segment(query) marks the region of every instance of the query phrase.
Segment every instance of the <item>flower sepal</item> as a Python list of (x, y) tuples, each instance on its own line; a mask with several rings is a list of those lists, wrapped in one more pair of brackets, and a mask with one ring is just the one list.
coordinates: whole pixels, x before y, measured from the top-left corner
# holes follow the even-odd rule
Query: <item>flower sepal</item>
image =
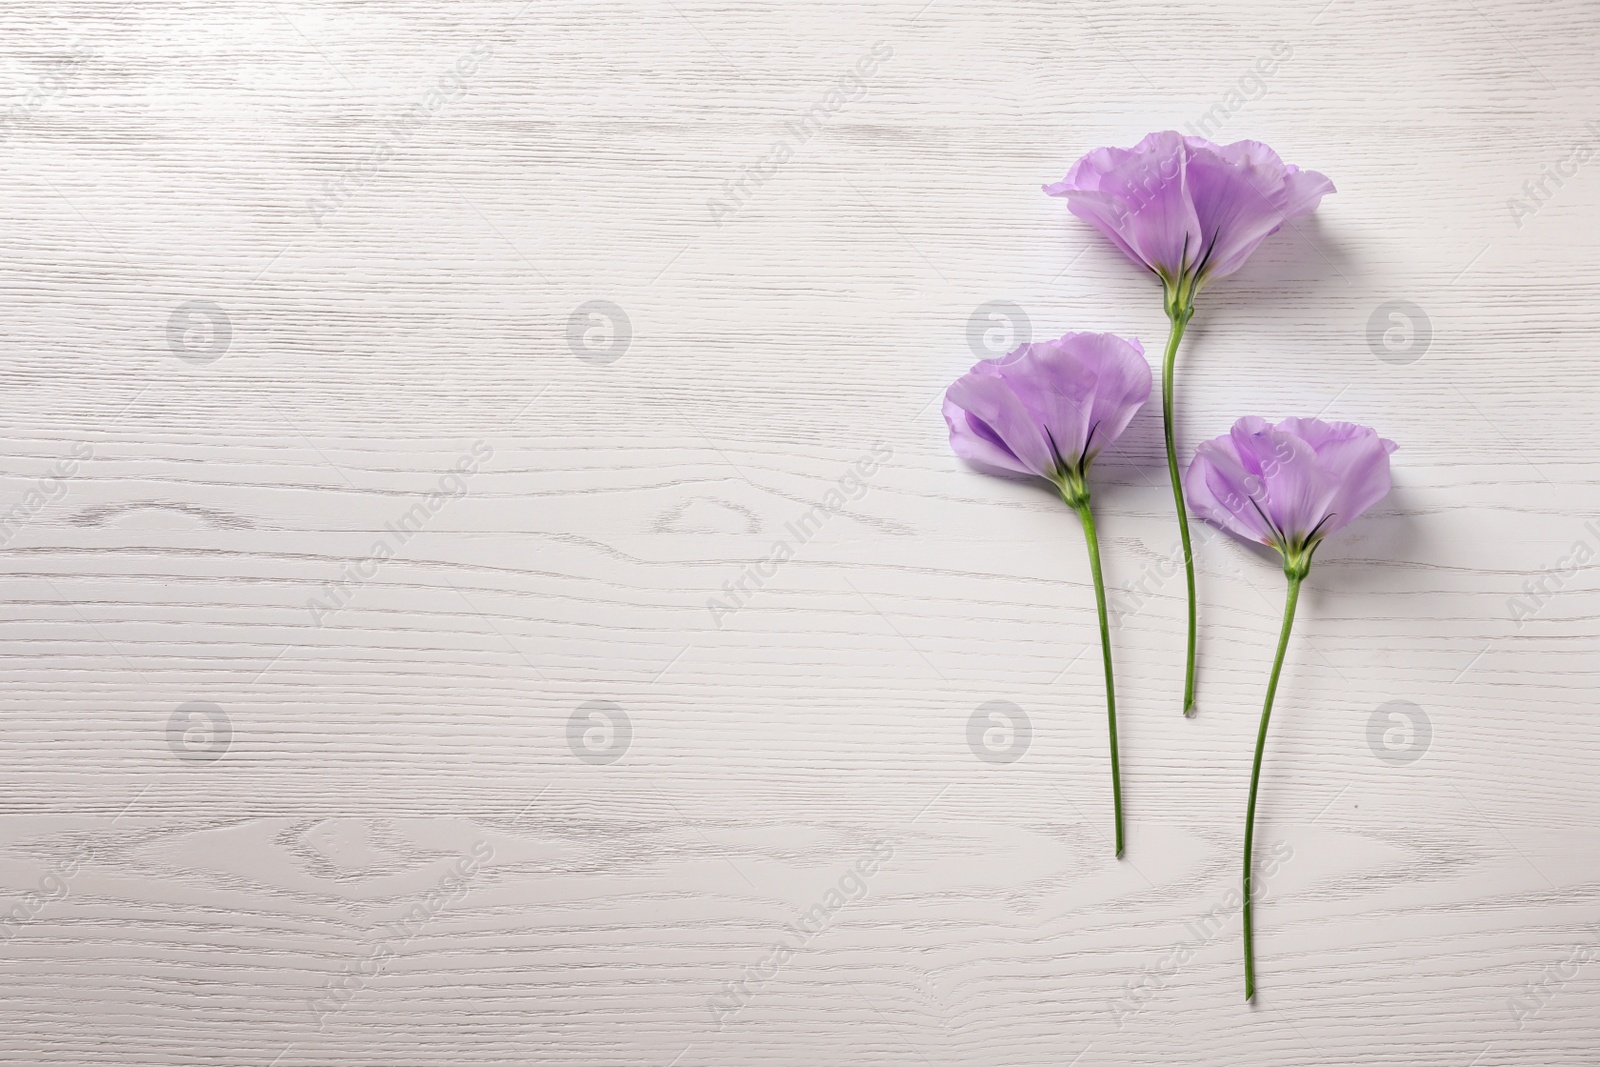
[(1284, 572), (1290, 581), (1301, 581), (1308, 575), (1311, 568), (1312, 557), (1317, 546), (1320, 542), (1319, 538), (1295, 547), (1274, 545), (1282, 555)]
[(1052, 479), (1065, 503), (1076, 510), (1087, 507), (1090, 498), (1085, 476), (1086, 472), (1082, 469), (1075, 470), (1065, 467)]
[(1198, 270), (1191, 269), (1174, 278), (1165, 272), (1158, 272), (1162, 280), (1164, 293), (1163, 306), (1168, 319), (1179, 327), (1186, 326), (1194, 313), (1194, 299), (1202, 284)]

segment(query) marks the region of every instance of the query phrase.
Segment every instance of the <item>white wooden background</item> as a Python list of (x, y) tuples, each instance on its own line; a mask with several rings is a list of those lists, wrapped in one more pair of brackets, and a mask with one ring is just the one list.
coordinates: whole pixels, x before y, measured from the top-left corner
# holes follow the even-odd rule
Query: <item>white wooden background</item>
[[(418, 1065), (1404, 1065), (1595, 1064), (1600, 1048), (1600, 799), (1596, 795), (1600, 524), (1599, 160), (1576, 168), (1575, 146), (1600, 147), (1599, 12), (1585, 0), (1218, 2), (524, 0), (67, 0), (3, 8), (0, 577), (0, 1056), (14, 1064)], [(1282, 598), (1278, 568), (1227, 538), (1202, 535), (1200, 716), (1179, 716), (1182, 589), (1153, 407), (1094, 474), (1110, 583), (1151, 590), (1115, 631), (1130, 848), (1113, 860), (1102, 692), (1087, 566), (1076, 518), (1043, 490), (970, 472), (951, 456), (935, 398), (973, 359), (968, 320), (991, 300), (1024, 307), (1035, 337), (1079, 327), (1164, 337), (1157, 289), (1041, 188), (1088, 148), (1196, 123), (1216, 104), (1215, 139), (1261, 138), (1340, 190), (1205, 297), (1180, 362), (1184, 449), (1243, 415), (1326, 414), (1371, 424), (1400, 443), (1393, 496), (1323, 549), (1302, 607), (1269, 748), (1259, 839), (1284, 856), (1259, 908), (1260, 1001), (1243, 1004), (1235, 887), (1251, 746)], [(888, 460), (739, 610), (715, 621), (707, 606), (877, 446)], [(978, 759), (968, 721), (993, 700), (1025, 710), (1033, 736), (1016, 762)], [(821, 102), (842, 105), (729, 214), (709, 206)], [(842, 886), (852, 893), (804, 943), (790, 924)], [(846, 99), (827, 96), (876, 48), (887, 55)], [(1391, 301), (1410, 301), (1414, 332), (1382, 340)], [(625, 330), (579, 315), (591, 300), (623, 308)], [(341, 611), (307, 607), (359, 569)], [(744, 978), (747, 1003), (719, 1019), (713, 1006)], [(1512, 608), (1529, 580), (1546, 589), (1528, 619)]]

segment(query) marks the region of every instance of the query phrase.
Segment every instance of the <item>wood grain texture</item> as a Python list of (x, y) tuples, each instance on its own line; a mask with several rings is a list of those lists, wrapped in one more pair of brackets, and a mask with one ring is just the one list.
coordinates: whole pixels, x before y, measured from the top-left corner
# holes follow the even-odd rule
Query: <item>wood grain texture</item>
[[(0, 709), (0, 1061), (24, 1065), (790, 1065), (1593, 1065), (1600, 1053), (1600, 798), (1593, 787), (1600, 688), (1600, 369), (1600, 161), (1529, 198), (1524, 186), (1599, 137), (1598, 11), (1584, 0), (1149, 4), (1034, 0), (741, 3), (73, 0), (0, 11), (5, 256), (0, 261)], [(1226, 537), (1202, 535), (1200, 716), (1181, 719), (1182, 587), (1155, 410), (1098, 466), (1096, 490), (1115, 630), (1130, 847), (1114, 861), (1093, 595), (1076, 518), (1041, 491), (970, 472), (949, 454), (936, 398), (973, 359), (968, 320), (992, 300), (1022, 306), (1035, 334), (1085, 327), (1163, 338), (1159, 293), (1040, 187), (1088, 148), (1198, 121), (1221, 102), (1220, 140), (1258, 137), (1340, 189), (1206, 296), (1180, 358), (1180, 437), (1188, 448), (1243, 413), (1338, 415), (1399, 440), (1394, 495), (1326, 548), (1303, 598), (1268, 751), (1258, 838), (1280, 857), (1258, 912), (1259, 1003), (1244, 1006), (1234, 889), (1251, 745), (1282, 598), (1278, 569)], [(967, 743), (970, 720), (993, 700), (1025, 710), (1032, 738), (1017, 762), (984, 762)], [(1397, 354), (1368, 343), (1373, 314), (1393, 300), (1422, 309), (1431, 339)], [(773, 568), (773, 545), (843, 481), (853, 499)], [(841, 83), (850, 97), (761, 181), (749, 175)], [(596, 300), (624, 309), (626, 330), (574, 313)], [(1428, 741), (1387, 715), (1396, 701), (1427, 715)], [(753, 593), (736, 612), (707, 607), (741, 579)], [(1257, 83), (1251, 65), (1281, 45), (1290, 56)]]

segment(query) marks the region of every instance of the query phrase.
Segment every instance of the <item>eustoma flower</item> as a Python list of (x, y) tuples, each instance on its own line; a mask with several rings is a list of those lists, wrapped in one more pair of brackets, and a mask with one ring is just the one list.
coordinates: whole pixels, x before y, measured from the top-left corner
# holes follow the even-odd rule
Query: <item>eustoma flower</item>
[(1069, 333), (1056, 340), (1023, 345), (1001, 359), (979, 362), (947, 390), (943, 409), (954, 453), (977, 466), (1041, 477), (1053, 483), (1065, 503), (1076, 511), (1084, 529), (1096, 597), (1104, 663), (1115, 820), (1115, 852), (1120, 858), (1124, 844), (1113, 676), (1106, 601), (1097, 539), (1086, 479), (1091, 460), (1120, 436), (1151, 392), (1152, 375), (1140, 344), (1108, 333)]
[(1294, 617), (1300, 587), (1309, 572), (1313, 555), (1325, 537), (1349, 524), (1386, 495), (1391, 485), (1389, 455), (1398, 447), (1365, 426), (1291, 417), (1274, 426), (1257, 417), (1241, 418), (1228, 434), (1200, 445), (1184, 480), (1189, 502), (1198, 515), (1239, 536), (1274, 547), (1281, 556), (1289, 587), (1280, 636), (1269, 680), (1255, 748), (1245, 828), (1243, 870), (1243, 921), (1246, 999), (1252, 999), (1255, 990), (1251, 898), (1253, 827), (1262, 758), (1274, 698)]
[(1310, 213), (1334, 186), (1323, 174), (1287, 165), (1266, 145), (1248, 140), (1221, 147), (1202, 138), (1167, 132), (1150, 134), (1132, 149), (1099, 147), (1078, 160), (1061, 182), (1043, 187), (1050, 195), (1067, 197), (1069, 211), (1090, 223), (1136, 262), (1151, 270), (1162, 282), (1170, 332), (1163, 360), (1162, 399), (1168, 468), (1179, 521), (1188, 590), (1188, 635), (1183, 710), (1192, 715), (1195, 684), (1196, 604), (1193, 562), (1174, 439), (1173, 382), (1176, 351), (1193, 312), (1195, 296), (1207, 283), (1237, 271), (1264, 239), (1290, 220)]

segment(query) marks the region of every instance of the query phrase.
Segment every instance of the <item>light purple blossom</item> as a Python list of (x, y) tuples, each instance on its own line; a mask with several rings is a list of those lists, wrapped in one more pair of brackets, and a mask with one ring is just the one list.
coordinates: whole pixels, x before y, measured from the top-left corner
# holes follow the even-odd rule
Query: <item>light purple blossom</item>
[(1057, 339), (1023, 345), (1001, 359), (980, 362), (948, 388), (943, 408), (955, 454), (978, 466), (1047, 478), (1067, 493), (1074, 485), (1081, 490), (1083, 476), (1092, 458), (1119, 437), (1151, 393), (1152, 374), (1140, 343), (1108, 333), (1069, 333)]
[(1103, 573), (1087, 483), (1087, 468), (1096, 455), (1120, 436), (1152, 390), (1152, 373), (1138, 341), (1106, 333), (1069, 333), (1055, 340), (1023, 345), (1001, 359), (980, 362), (947, 389), (943, 409), (955, 454), (979, 467), (1036, 476), (1052, 481), (1064, 502), (1076, 511), (1083, 527), (1095, 591), (1105, 676), (1116, 855), (1124, 854), (1124, 834), (1111, 643)]
[(1223, 147), (1202, 138), (1169, 131), (1150, 134), (1131, 149), (1099, 147), (1077, 161), (1062, 181), (1043, 187), (1049, 195), (1067, 197), (1069, 211), (1096, 227), (1134, 261), (1143, 264), (1171, 284), (1187, 274), (1193, 278), (1193, 289), (1238, 270), (1262, 241), (1288, 221), (1311, 213), (1334, 187), (1326, 175), (1285, 164), (1273, 150), (1260, 142), (1242, 140)]
[(1309, 565), (1309, 554), (1323, 538), (1349, 524), (1384, 497), (1391, 487), (1389, 455), (1398, 447), (1369, 428), (1346, 422), (1326, 422), (1313, 418), (1288, 418), (1274, 425), (1259, 417), (1239, 419), (1229, 433), (1200, 445), (1184, 479), (1188, 501), (1198, 515), (1246, 539), (1273, 546), (1289, 559), (1304, 554)]
[(1324, 175), (1283, 163), (1270, 148), (1254, 140), (1219, 146), (1202, 138), (1169, 131), (1150, 134), (1131, 149), (1099, 147), (1078, 160), (1061, 182), (1043, 187), (1048, 194), (1067, 198), (1069, 210), (1098, 229), (1136, 263), (1144, 265), (1161, 280), (1170, 330), (1162, 361), (1162, 411), (1168, 470), (1183, 549), (1187, 590), (1188, 624), (1183, 710), (1187, 716), (1194, 710), (1197, 633), (1197, 598), (1193, 559), (1179, 467), (1174, 410), (1175, 359), (1183, 333), (1194, 312), (1197, 293), (1210, 281), (1237, 271), (1261, 243), (1288, 221), (1310, 213), (1334, 187)]
[(1383, 498), (1391, 490), (1390, 455), (1398, 446), (1365, 426), (1310, 418), (1287, 418), (1275, 425), (1254, 416), (1238, 420), (1229, 433), (1200, 445), (1183, 481), (1191, 508), (1199, 515), (1244, 538), (1273, 546), (1282, 556), (1287, 588), (1283, 621), (1267, 687), (1253, 761), (1244, 833), (1242, 918), (1246, 1001), (1255, 996), (1255, 960), (1253, 942), (1253, 857), (1254, 825), (1263, 756), (1275, 697), (1291, 633), (1301, 587), (1309, 572), (1316, 547), (1330, 534), (1346, 526)]

